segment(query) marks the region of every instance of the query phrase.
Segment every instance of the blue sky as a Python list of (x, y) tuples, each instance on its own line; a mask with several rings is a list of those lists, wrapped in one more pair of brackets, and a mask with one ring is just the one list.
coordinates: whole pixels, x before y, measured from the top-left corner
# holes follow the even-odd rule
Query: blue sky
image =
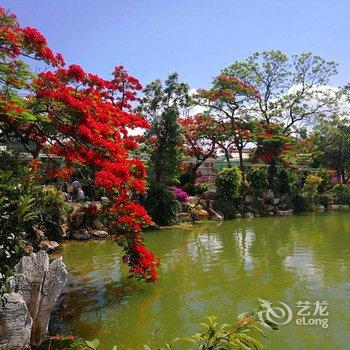
[(62, 53), (67, 63), (76, 63), (81, 65), (88, 71), (107, 77), (115, 65), (122, 64), (144, 84), (156, 78), (165, 78), (168, 73), (178, 71), (182, 80), (189, 83), (193, 87), (207, 87), (212, 79), (220, 70), (234, 61), (243, 59), (255, 51), (280, 49), (288, 54), (309, 51), (340, 63), (339, 76), (332, 81), (335, 86), (350, 82), (350, 0), (168, 0), (32, 0), (1, 0), (1, 6), (11, 10), (16, 13), (22, 25), (36, 27), (46, 36), (52, 49)]

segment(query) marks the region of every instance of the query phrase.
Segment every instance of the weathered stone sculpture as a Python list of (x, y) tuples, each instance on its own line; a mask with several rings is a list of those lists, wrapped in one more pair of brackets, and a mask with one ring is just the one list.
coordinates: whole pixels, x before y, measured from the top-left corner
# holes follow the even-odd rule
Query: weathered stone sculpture
[[(46, 335), (51, 312), (58, 298), (66, 284), (68, 276), (66, 269), (61, 257), (56, 258), (50, 265), (49, 261), (49, 257), (44, 251), (42, 251), (23, 257), (14, 269), (14, 275), (9, 279), (10, 287), (13, 293), (5, 294), (4, 298), (5, 304), (0, 310), (0, 328), (0, 350), (5, 349), (26, 349), (29, 345), (39, 346), (44, 340)], [(23, 324), (31, 326), (30, 338), (20, 335), (18, 330)], [(17, 310), (17, 316), (14, 318), (9, 315), (10, 310)], [(13, 342), (5, 346), (6, 342), (6, 337)], [(5, 303), (9, 299), (12, 303)], [(2, 331), (7, 329), (7, 334)], [(21, 343), (16, 342), (21, 339)]]
[(0, 349), (13, 350), (24, 350), (29, 348), (32, 325), (32, 319), (26, 304), (20, 294), (12, 292), (4, 295), (0, 309)]

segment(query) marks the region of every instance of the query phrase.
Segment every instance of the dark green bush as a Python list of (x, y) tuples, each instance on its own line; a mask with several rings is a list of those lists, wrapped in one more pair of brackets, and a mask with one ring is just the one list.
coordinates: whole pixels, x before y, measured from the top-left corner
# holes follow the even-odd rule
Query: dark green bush
[(284, 167), (279, 167), (277, 173), (277, 179), (276, 183), (277, 187), (277, 193), (282, 194), (280, 195), (289, 194), (292, 192), (298, 178), (296, 171), (290, 168)]
[(315, 173), (315, 175), (316, 175), (322, 179), (322, 181), (318, 188), (318, 192), (323, 193), (331, 188), (332, 182), (332, 175), (331, 171), (325, 168), (318, 168)]
[(333, 190), (332, 191), (335, 198), (337, 204), (346, 205), (350, 205), (350, 186), (345, 184), (336, 184), (333, 188)]
[(219, 171), (216, 181), (216, 188), (217, 186), (216, 198), (213, 204), (215, 210), (217, 210), (223, 214), (226, 219), (232, 218), (237, 211), (240, 204), (239, 195), (240, 190), (242, 181), (242, 176), (240, 170), (237, 168), (227, 168)]
[(194, 196), (201, 195), (208, 190), (208, 185), (204, 183), (203, 184), (195, 185), (191, 183), (186, 183), (183, 187), (183, 188), (189, 195)]
[(208, 190), (208, 184), (204, 183), (200, 184), (195, 186), (195, 191), (196, 195), (201, 195)]
[(250, 184), (250, 190), (251, 194), (260, 197), (266, 192), (268, 185), (268, 175), (267, 170), (265, 167), (261, 166), (254, 166), (249, 169), (249, 171), (247, 175), (247, 180)]
[(182, 185), (183, 188), (189, 195), (194, 196), (196, 192), (196, 188), (194, 184), (190, 183), (186, 183), (183, 187)]
[(323, 194), (319, 194), (321, 195), (317, 195), (315, 199), (316, 204), (321, 205), (322, 205), (327, 208), (330, 204), (330, 200), (331, 200), (329, 196), (330, 195)]
[(189, 173), (181, 173), (179, 177), (180, 184), (183, 188), (186, 184), (190, 183), (191, 185), (194, 181), (193, 175)]
[(177, 220), (177, 215), (181, 209), (181, 205), (173, 193), (168, 187), (164, 186), (158, 186), (153, 183), (151, 183), (149, 188), (147, 192), (147, 196), (144, 203), (146, 209), (148, 213), (156, 224), (161, 226), (165, 226), (174, 224)]
[(303, 212), (307, 210), (309, 206), (306, 198), (303, 196), (299, 194), (297, 194), (292, 196), (292, 202), (293, 208), (295, 212)]
[[(21, 159), (2, 152), (0, 156), (0, 268), (0, 276), (2, 289), (4, 286), (4, 282), (14, 266), (25, 253), (27, 251), (36, 250), (38, 244), (42, 238), (54, 239), (59, 240), (61, 237), (61, 230), (60, 225), (63, 214), (63, 201), (55, 189), (46, 189), (42, 186), (37, 184), (37, 173), (24, 164)], [(8, 170), (10, 164), (12, 170)]]

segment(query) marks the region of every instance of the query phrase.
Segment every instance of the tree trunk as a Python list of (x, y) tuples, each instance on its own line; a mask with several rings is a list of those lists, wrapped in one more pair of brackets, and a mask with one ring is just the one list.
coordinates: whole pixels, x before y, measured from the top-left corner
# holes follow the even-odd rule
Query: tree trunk
[(242, 175), (242, 183), (245, 184), (245, 171), (244, 167), (243, 152), (243, 147), (239, 146), (241, 145), (236, 145), (237, 150), (239, 155), (239, 167), (241, 171)]
[(224, 149), (226, 161), (227, 161), (227, 167), (230, 168), (231, 168), (230, 155), (229, 151), (226, 149)]

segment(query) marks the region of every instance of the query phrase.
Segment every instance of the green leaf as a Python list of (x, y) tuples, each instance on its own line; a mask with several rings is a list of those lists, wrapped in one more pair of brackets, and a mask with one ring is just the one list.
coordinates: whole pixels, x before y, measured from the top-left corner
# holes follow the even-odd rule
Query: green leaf
[(86, 345), (90, 347), (90, 348), (95, 350), (96, 349), (97, 349), (100, 344), (100, 341), (98, 339), (94, 339), (90, 341), (85, 341)]

